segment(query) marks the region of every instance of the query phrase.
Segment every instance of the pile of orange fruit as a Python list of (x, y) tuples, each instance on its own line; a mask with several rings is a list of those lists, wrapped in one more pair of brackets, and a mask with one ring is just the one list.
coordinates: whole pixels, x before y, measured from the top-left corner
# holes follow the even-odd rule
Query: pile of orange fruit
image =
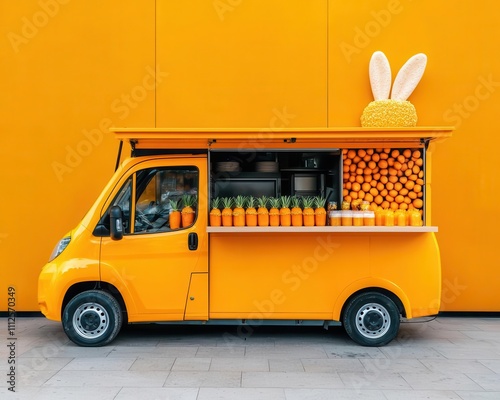
[(392, 149), (386, 148), (378, 149), (343, 149), (342, 153), (343, 163), (343, 201), (352, 202), (359, 199), (370, 203), (370, 209), (375, 210), (380, 209), (405, 210), (412, 209), (423, 210), (423, 198), (424, 176), (422, 152), (418, 149)]

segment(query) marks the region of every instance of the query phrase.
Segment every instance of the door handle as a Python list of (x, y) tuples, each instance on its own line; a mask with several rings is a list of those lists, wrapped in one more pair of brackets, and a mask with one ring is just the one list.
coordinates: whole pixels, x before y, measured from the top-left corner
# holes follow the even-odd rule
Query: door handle
[(188, 246), (189, 250), (197, 250), (198, 246), (198, 237), (197, 233), (191, 232), (188, 236)]

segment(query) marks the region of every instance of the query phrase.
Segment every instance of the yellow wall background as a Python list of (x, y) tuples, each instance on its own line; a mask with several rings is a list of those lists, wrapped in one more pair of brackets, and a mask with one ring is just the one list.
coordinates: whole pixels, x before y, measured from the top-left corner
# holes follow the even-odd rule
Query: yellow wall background
[(495, 19), (500, 7), (494, 0), (475, 2), (463, 0), (450, 4), (428, 0), (361, 0), (353, 2), (334, 0), (191, 0), (106, 1), (48, 0), (13, 2), (0, 0), (0, 129), (4, 140), (0, 147), (1, 211), (0, 223), (1, 279), (4, 289), (0, 296), (0, 310), (6, 310), (7, 286), (17, 287), (17, 311), (36, 311), (37, 276), (58, 239), (80, 220), (113, 172), (118, 146), (107, 127), (261, 127), (265, 129), (313, 126), (359, 126), (361, 112), (371, 99), (368, 77), (368, 63), (373, 51), (383, 50), (391, 62), (393, 77), (408, 58), (420, 51), (428, 55), (427, 71), (410, 99), (416, 107), (420, 125), (456, 125), (455, 137), (436, 146), (433, 156), (433, 224), (438, 225), (443, 267), (442, 311), (500, 311), (497, 272), (500, 258), (496, 252), (500, 211), (496, 204), (500, 198), (499, 169), (496, 163), (500, 143), (495, 126), (500, 105), (500, 57), (497, 49), (500, 38), (500, 29)]

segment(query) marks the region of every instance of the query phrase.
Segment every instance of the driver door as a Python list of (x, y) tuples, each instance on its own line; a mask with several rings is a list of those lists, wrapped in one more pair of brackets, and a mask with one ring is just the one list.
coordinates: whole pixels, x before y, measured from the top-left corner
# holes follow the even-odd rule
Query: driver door
[[(186, 159), (159, 159), (136, 164), (124, 178), (125, 182), (117, 190), (113, 200), (102, 214), (104, 219), (111, 206), (118, 205), (122, 209), (124, 234), (123, 239), (115, 241), (108, 237), (102, 237), (101, 256), (101, 279), (116, 286), (127, 304), (128, 317), (130, 322), (138, 321), (200, 319), (208, 319), (208, 271), (206, 222), (207, 214), (207, 201), (205, 196), (200, 196), (200, 185), (205, 185), (207, 181), (206, 158), (198, 157)], [(170, 219), (175, 203), (179, 204), (179, 211), (186, 201), (186, 196), (193, 198), (194, 221), (189, 225), (174, 229), (170, 229)], [(207, 193), (202, 186), (202, 193)]]

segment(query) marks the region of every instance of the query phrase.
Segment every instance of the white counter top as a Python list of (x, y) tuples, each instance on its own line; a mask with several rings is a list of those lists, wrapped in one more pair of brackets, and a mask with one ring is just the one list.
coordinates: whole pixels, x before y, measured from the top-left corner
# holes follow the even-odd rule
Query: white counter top
[(343, 226), (337, 227), (331, 226), (317, 227), (319, 226), (309, 227), (250, 227), (247, 226), (243, 227), (207, 227), (207, 232), (212, 233), (316, 233), (320, 232), (335, 233), (413, 233), (434, 232), (438, 232), (438, 226), (433, 226), (411, 227), (409, 226), (402, 227), (396, 226), (389, 227), (383, 226), (365, 226), (361, 227), (355, 226)]

